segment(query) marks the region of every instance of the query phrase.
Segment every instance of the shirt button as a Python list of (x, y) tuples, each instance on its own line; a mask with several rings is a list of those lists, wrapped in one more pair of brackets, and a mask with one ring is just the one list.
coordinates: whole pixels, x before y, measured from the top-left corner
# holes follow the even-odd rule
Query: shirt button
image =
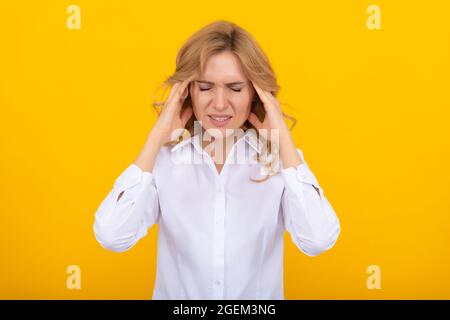
[(220, 280), (216, 280), (215, 283), (218, 287), (221, 283), (221, 281)]

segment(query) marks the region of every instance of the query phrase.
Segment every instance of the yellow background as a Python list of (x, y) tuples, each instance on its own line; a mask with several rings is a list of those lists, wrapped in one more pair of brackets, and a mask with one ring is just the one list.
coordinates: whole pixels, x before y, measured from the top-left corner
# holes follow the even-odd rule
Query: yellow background
[[(302, 254), (285, 233), (285, 299), (349, 299), (450, 298), (450, 174), (449, 170), (450, 46), (449, 1), (443, 1), (224, 1), (1, 1), (0, 6), (0, 151), (0, 197), (1, 231), (0, 298), (53, 299), (104, 298), (151, 299), (155, 275), (157, 226), (130, 251), (119, 254), (103, 250), (95, 240), (92, 228), (95, 210), (111, 188), (115, 179), (137, 156), (157, 116), (151, 106), (153, 90), (174, 71), (176, 53), (185, 40), (196, 30), (217, 19), (226, 19), (237, 23), (252, 33), (270, 57), (282, 88), (279, 98), (290, 105), (285, 111), (299, 119), (293, 135), (341, 220), (341, 235), (333, 249), (314, 258)], [(81, 290), (66, 289), (66, 267), (77, 264), (81, 269)], [(381, 31), (366, 28), (367, 8), (371, 3), (381, 7)], [(76, 3), (81, 9), (81, 31), (66, 28), (67, 7)], [(378, 265), (381, 269), (381, 290), (369, 290), (366, 285), (368, 265)]]

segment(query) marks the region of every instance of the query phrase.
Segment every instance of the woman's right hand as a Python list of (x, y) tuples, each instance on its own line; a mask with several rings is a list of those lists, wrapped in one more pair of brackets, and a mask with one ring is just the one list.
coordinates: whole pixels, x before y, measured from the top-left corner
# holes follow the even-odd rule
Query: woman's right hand
[(184, 101), (188, 95), (188, 89), (189, 79), (184, 81), (175, 83), (172, 88), (168, 98), (165, 103), (159, 116), (152, 130), (152, 135), (159, 140), (160, 145), (162, 145), (168, 141), (176, 139), (182, 132), (187, 122), (193, 114), (193, 111), (191, 106), (182, 111), (181, 110)]
[(168, 98), (154, 126), (149, 135), (143, 148), (137, 157), (134, 163), (143, 170), (148, 172), (152, 172), (158, 152), (163, 145), (168, 141), (176, 139), (183, 132), (178, 129), (184, 129), (186, 124), (193, 112), (192, 107), (188, 107), (182, 113), (181, 110), (183, 103), (187, 96), (187, 86), (189, 82), (187, 79), (186, 81), (174, 83)]

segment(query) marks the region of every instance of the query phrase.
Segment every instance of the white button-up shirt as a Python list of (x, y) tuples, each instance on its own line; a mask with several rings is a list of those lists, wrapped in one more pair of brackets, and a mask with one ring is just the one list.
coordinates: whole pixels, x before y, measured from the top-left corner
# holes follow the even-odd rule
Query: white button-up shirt
[(198, 134), (172, 147), (164, 146), (159, 151), (152, 172), (144, 171), (133, 162), (117, 178), (112, 189), (99, 206), (95, 215), (94, 231), (97, 241), (106, 249), (118, 252), (126, 251), (136, 244), (154, 224), (158, 224), (157, 272), (152, 299), (284, 299), (283, 276), (283, 258), (284, 232), (288, 231), (293, 242), (299, 250), (309, 256), (315, 256), (333, 247), (340, 232), (339, 220), (315, 177), (304, 159), (302, 150), (296, 149), (304, 162), (296, 167), (285, 168), (281, 166), (280, 174), (258, 183), (250, 180), (264, 177), (261, 165), (252, 159), (261, 149), (252, 131), (248, 131), (232, 147), (219, 175), (211, 157), (203, 148)]

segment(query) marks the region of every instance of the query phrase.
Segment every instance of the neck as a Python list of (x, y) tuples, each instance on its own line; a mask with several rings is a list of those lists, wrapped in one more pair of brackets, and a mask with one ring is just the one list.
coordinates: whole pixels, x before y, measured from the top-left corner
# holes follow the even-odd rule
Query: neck
[[(215, 163), (220, 164), (224, 164), (225, 160), (234, 144), (236, 143), (238, 138), (235, 134), (231, 134), (225, 137), (218, 140), (214, 137), (209, 135), (206, 130), (202, 128), (202, 138), (201, 145), (204, 150), (213, 158)], [(221, 158), (221, 154), (223, 155)]]

